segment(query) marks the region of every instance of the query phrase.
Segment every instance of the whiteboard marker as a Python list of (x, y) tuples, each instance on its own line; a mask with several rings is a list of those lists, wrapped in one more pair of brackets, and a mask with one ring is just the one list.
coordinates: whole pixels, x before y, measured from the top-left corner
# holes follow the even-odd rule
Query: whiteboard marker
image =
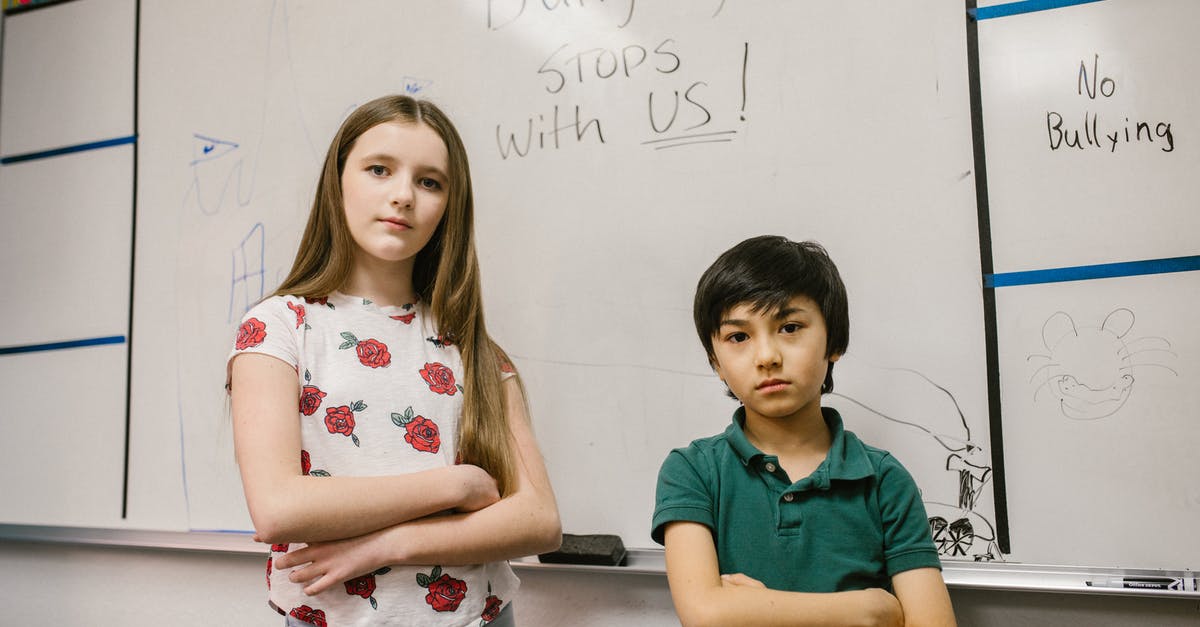
[(1197, 591), (1197, 577), (1164, 577), (1146, 576), (1144, 577), (1127, 577), (1105, 578), (1086, 581), (1086, 585), (1092, 587), (1135, 589), (1160, 590)]

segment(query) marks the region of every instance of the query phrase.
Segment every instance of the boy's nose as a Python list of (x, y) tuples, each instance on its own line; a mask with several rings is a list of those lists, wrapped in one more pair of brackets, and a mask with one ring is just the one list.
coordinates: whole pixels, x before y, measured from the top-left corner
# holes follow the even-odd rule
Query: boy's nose
[(769, 367), (778, 366), (781, 361), (781, 355), (775, 342), (773, 341), (764, 339), (759, 341), (756, 347), (756, 357), (757, 365), (761, 367)]

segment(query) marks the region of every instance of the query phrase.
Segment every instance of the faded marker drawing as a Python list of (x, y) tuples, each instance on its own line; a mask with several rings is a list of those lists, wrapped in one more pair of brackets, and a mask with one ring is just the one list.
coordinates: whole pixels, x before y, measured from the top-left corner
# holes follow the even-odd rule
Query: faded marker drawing
[(1049, 317), (1042, 327), (1042, 341), (1048, 353), (1027, 355), (1027, 361), (1035, 367), (1029, 381), (1034, 384), (1034, 403), (1040, 398), (1051, 397), (1057, 403), (1063, 416), (1076, 420), (1094, 420), (1110, 416), (1120, 410), (1132, 393), (1135, 381), (1134, 369), (1159, 368), (1178, 376), (1177, 372), (1162, 362), (1176, 358), (1169, 341), (1162, 337), (1144, 337), (1130, 340), (1129, 335), (1135, 322), (1135, 314), (1127, 308), (1118, 308), (1108, 314), (1099, 327), (1079, 327), (1068, 313), (1057, 311)]
[(194, 205), (204, 215), (216, 215), (226, 202), (226, 196), (232, 192), (232, 199), (239, 206), (245, 206), (251, 199), (253, 191), (253, 181), (243, 181), (243, 164), (238, 143), (195, 133), (193, 137), (193, 157), (189, 164), (192, 170), (192, 181), (184, 196), (184, 208)]
[[(902, 410), (872, 406), (853, 396), (833, 391), (829, 396), (841, 398), (906, 431), (921, 441), (936, 444), (927, 448), (930, 455), (944, 456), (941, 466), (947, 474), (944, 481), (930, 482), (927, 477), (922, 483), (922, 499), (925, 505), (931, 533), (939, 554), (943, 557), (990, 561), (1001, 560), (995, 527), (989, 517), (975, 508), (992, 478), (992, 469), (988, 452), (973, 441), (970, 424), (953, 393), (921, 372), (906, 368), (879, 368), (876, 380), (922, 393), (941, 400), (940, 404), (927, 403), (920, 419), (905, 419), (900, 417)], [(941, 501), (952, 494), (953, 502)]]

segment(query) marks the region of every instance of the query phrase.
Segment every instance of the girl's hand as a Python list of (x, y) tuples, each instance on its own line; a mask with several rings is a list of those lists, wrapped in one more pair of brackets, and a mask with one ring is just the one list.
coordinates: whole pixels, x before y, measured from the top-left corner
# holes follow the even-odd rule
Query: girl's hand
[(721, 575), (722, 588), (742, 587), (761, 588), (766, 590), (766, 586), (761, 582), (746, 575), (738, 573), (726, 574)]
[(349, 539), (327, 542), (316, 542), (274, 558), (273, 567), (278, 570), (295, 568), (288, 576), (291, 582), (305, 584), (304, 593), (311, 596), (363, 575), (370, 574), (389, 563), (386, 557), (389, 553), (388, 535), (394, 528), (388, 528)]
[(462, 483), (463, 497), (459, 506), (454, 509), (459, 512), (470, 512), (482, 509), (498, 501), (500, 497), (497, 484), (494, 478), (481, 468), (470, 464), (460, 464), (453, 467), (458, 473)]

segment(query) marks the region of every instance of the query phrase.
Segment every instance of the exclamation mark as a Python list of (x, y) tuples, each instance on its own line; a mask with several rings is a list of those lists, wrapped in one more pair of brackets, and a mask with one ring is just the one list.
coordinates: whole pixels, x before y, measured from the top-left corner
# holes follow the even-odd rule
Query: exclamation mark
[(740, 113), (739, 117), (741, 121), (745, 121), (745, 111), (747, 91), (746, 86), (746, 82), (747, 78), (746, 73), (748, 62), (748, 42), (744, 42), (743, 62), (741, 79), (742, 95)]

